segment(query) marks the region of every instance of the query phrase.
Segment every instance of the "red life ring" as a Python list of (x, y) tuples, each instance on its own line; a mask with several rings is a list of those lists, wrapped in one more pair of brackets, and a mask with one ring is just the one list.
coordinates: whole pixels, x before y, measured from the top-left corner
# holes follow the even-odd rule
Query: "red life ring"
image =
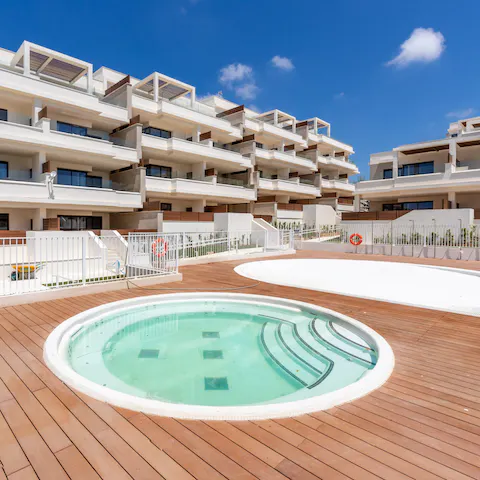
[(152, 253), (159, 258), (160, 258), (166, 255), (168, 248), (168, 242), (162, 238), (158, 239), (152, 243)]
[(363, 240), (362, 236), (360, 234), (356, 233), (355, 233), (350, 236), (350, 243), (355, 246), (357, 246), (361, 244)]

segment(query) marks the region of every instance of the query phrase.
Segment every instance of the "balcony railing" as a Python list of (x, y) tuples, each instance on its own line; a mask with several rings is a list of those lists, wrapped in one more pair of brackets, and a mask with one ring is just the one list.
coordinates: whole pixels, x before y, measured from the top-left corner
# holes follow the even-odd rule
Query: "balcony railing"
[[(69, 186), (88, 189), (97, 188), (130, 192), (135, 192), (134, 185), (133, 183), (125, 183), (113, 181), (109, 179), (101, 179), (101, 183), (94, 185), (81, 184), (75, 185), (59, 182), (57, 176), (53, 185), (65, 186)], [(45, 184), (46, 178), (46, 174), (31, 174), (29, 170), (13, 170), (9, 169), (8, 175), (4, 176), (0, 175), (0, 180), (20, 182), (25, 182), (41, 184)]]
[(241, 180), (225, 177), (217, 176), (217, 183), (222, 184), (224, 184), (238, 186), (246, 188), (253, 188), (253, 186), (248, 184)]

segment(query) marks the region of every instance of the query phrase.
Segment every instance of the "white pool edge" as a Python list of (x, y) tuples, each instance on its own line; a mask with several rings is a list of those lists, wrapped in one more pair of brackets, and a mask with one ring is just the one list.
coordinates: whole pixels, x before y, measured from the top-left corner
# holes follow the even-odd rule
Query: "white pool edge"
[[(372, 329), (359, 321), (329, 309), (307, 303), (275, 297), (248, 294), (207, 292), (163, 294), (117, 301), (87, 310), (61, 323), (48, 337), (44, 345), (44, 360), (49, 369), (68, 386), (91, 397), (118, 407), (155, 415), (184, 419), (209, 420), (258, 420), (291, 417), (328, 409), (354, 400), (364, 396), (383, 385), (391, 375), (395, 362), (393, 351), (385, 339)], [(210, 300), (225, 300), (266, 302), (287, 307), (306, 309), (311, 312), (331, 315), (347, 323), (366, 336), (375, 347), (378, 354), (378, 361), (374, 368), (366, 373), (362, 379), (341, 389), (306, 399), (284, 403), (221, 407), (177, 404), (148, 399), (127, 394), (98, 385), (75, 372), (70, 366), (67, 360), (67, 350), (70, 339), (80, 327), (96, 321), (100, 315), (118, 313), (136, 306), (144, 306), (156, 303), (182, 300), (186, 301), (206, 297)]]
[[(404, 300), (400, 301), (398, 300), (381, 298), (371, 295), (364, 295), (353, 293), (347, 293), (325, 288), (309, 288), (304, 286), (300, 286), (294, 282), (279, 282), (269, 281), (257, 277), (253, 275), (247, 275), (242, 270), (243, 266), (253, 262), (247, 262), (234, 267), (234, 271), (240, 276), (259, 282), (293, 288), (307, 289), (316, 292), (321, 292), (325, 293), (386, 303), (435, 311), (463, 315), (467, 315), (475, 317), (480, 317), (480, 313), (470, 311), (470, 310), (429, 305), (424, 305), (417, 303)], [(419, 264), (406, 262), (402, 262), (401, 265), (405, 265), (450, 271), (461, 274), (480, 277), (480, 271), (459, 268), (439, 266), (427, 264)], [(353, 260), (359, 262), (367, 262), (388, 264), (400, 262), (392, 262), (376, 260)], [(334, 260), (343, 261), (343, 259), (335, 259), (317, 259), (320, 260)], [(346, 261), (353, 261), (349, 259)]]

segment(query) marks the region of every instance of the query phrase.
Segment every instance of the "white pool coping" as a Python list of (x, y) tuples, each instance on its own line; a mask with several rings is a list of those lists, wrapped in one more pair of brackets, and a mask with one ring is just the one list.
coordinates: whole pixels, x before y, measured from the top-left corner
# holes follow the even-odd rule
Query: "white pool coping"
[(249, 262), (235, 267), (235, 273), (248, 278), (272, 284), (301, 288), (373, 300), (475, 316), (480, 316), (480, 303), (478, 295), (480, 288), (480, 272), (425, 264), (343, 259), (284, 259), (280, 260)]
[[(104, 402), (123, 408), (150, 414), (185, 419), (212, 420), (256, 420), (291, 417), (327, 409), (359, 398), (378, 388), (386, 382), (394, 368), (394, 354), (386, 340), (371, 328), (354, 319), (331, 310), (303, 302), (273, 297), (248, 294), (196, 292), (190, 293), (166, 294), (135, 298), (109, 303), (83, 312), (65, 321), (55, 328), (46, 341), (44, 347), (44, 361), (53, 373), (71, 388)], [(305, 310), (314, 313), (331, 315), (352, 327), (361, 336), (374, 346), (378, 354), (377, 364), (358, 381), (338, 390), (309, 398), (290, 402), (270, 404), (266, 403), (246, 406), (207, 406), (170, 403), (126, 394), (95, 383), (80, 375), (72, 369), (67, 360), (68, 346), (71, 338), (80, 328), (96, 321), (102, 316), (124, 312), (136, 306), (141, 307), (158, 303), (197, 300), (242, 301), (268, 303), (273, 305)]]

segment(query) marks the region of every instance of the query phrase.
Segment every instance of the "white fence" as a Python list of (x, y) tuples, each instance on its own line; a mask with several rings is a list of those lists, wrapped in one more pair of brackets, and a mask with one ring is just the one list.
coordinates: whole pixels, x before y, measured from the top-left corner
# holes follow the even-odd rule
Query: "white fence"
[(289, 232), (277, 231), (273, 232), (269, 231), (220, 231), (216, 232), (185, 232), (178, 234), (178, 251), (179, 259), (184, 262), (194, 258), (213, 256), (226, 256), (234, 254), (243, 254), (245, 255), (264, 252), (270, 250), (285, 250), (293, 247), (293, 241), (290, 237)]
[(104, 231), (102, 235), (97, 236), (91, 232), (80, 232), (66, 236), (45, 235), (22, 238), (0, 238), (0, 296), (36, 292), (59, 288), (153, 276), (162, 276), (178, 273), (179, 262), (187, 263), (196, 258), (219, 257), (240, 254), (246, 255), (264, 252), (268, 250), (286, 250), (293, 247), (293, 236), (290, 232), (280, 231), (195, 232), (189, 232), (172, 234), (154, 233), (130, 233), (126, 238), (113, 231)]
[[(372, 254), (433, 257), (431, 258), (480, 259), (480, 231), (476, 225), (465, 226), (460, 223), (448, 225), (438, 225), (434, 223), (428, 225), (411, 222), (407, 224), (368, 222), (357, 223), (347, 222), (349, 223), (334, 226), (326, 225), (296, 234), (296, 239), (302, 242), (301, 248), (333, 250)], [(340, 248), (334, 248), (336, 244)]]
[[(178, 274), (177, 235), (165, 234), (154, 234), (154, 238), (145, 238), (141, 241), (132, 241), (129, 249), (129, 241), (116, 234), (99, 236), (90, 233), (65, 236), (35, 236), (23, 238), (0, 238), (0, 296), (36, 292), (59, 288), (106, 282), (157, 275)], [(153, 251), (152, 244), (160, 239), (172, 247), (162, 255), (159, 249)]]

